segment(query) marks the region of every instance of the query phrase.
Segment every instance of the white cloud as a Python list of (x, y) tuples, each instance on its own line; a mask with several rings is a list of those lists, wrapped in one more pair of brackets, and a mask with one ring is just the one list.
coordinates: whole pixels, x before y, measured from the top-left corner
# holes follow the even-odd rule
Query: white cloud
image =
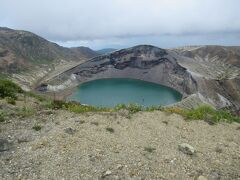
[(196, 34), (227, 33), (240, 33), (240, 15), (239, 10), (240, 4), (240, 0), (40, 0), (0, 0), (1, 11), (0, 12), (0, 26), (9, 26), (13, 28), (29, 30), (54, 41), (76, 41), (106, 39), (121, 37), (152, 36), (181, 35)]

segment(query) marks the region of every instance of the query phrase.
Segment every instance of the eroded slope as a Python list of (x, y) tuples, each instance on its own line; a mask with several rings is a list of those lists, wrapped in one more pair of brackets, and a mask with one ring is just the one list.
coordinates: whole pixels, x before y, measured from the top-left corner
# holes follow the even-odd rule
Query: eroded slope
[[(59, 71), (63, 66), (63, 72), (65, 66), (69, 68), (75, 66), (80, 63), (78, 62), (83, 62), (87, 59), (93, 57), (99, 54), (86, 47), (72, 48), (64, 48), (41, 37), (32, 33), (25, 31), (9, 29), (10, 28), (0, 28), (0, 73), (2, 74), (9, 75), (13, 80), (18, 82), (21, 85), (25, 85), (25, 88), (31, 88), (42, 78), (46, 76), (57, 69)], [(70, 67), (68, 65), (69, 62)]]

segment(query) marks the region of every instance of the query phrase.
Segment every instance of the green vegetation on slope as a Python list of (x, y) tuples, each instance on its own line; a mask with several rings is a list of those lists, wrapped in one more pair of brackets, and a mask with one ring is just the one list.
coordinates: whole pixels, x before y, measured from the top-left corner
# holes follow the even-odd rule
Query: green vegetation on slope
[[(192, 120), (205, 120), (209, 122), (215, 123), (220, 122), (236, 122), (240, 123), (240, 116), (235, 116), (227, 110), (216, 110), (210, 106), (206, 105), (199, 107), (195, 109), (188, 110), (175, 107), (170, 107), (164, 108), (160, 106), (147, 107), (147, 108), (136, 104), (132, 104), (128, 105), (120, 104), (114, 108), (109, 108), (89, 106), (82, 105), (76, 102), (70, 102), (55, 100), (38, 95), (34, 93), (24, 92), (19, 86), (14, 83), (10, 81), (5, 79), (0, 79), (0, 98), (5, 98), (8, 103), (14, 105), (16, 104), (17, 97), (18, 93), (24, 93), (24, 97), (30, 97), (34, 98), (42, 104), (43, 108), (56, 109), (61, 109), (66, 110), (77, 113), (94, 112), (117, 112), (121, 110), (125, 110), (129, 113), (129, 117), (135, 113), (142, 111), (149, 112), (157, 110), (164, 111), (170, 113), (175, 113), (181, 115), (187, 119)], [(23, 117), (34, 115), (35, 111), (31, 110), (25, 106), (19, 110), (19, 114)], [(5, 115), (2, 113), (0, 113), (0, 121), (3, 121)], [(23, 99), (26, 101), (26, 98)], [(25, 104), (28, 102), (24, 102)]]
[(209, 121), (213, 123), (222, 122), (236, 122), (240, 123), (240, 116), (235, 116), (232, 114), (227, 110), (216, 110), (212, 107), (208, 105), (204, 105), (197, 108), (196, 109), (186, 110), (179, 108), (173, 107), (164, 109), (167, 112), (179, 114), (186, 118), (186, 119), (193, 120), (204, 120)]
[(5, 121), (5, 117), (6, 115), (4, 111), (0, 110), (0, 122), (4, 122)]
[(17, 93), (23, 93), (23, 90), (17, 85), (9, 80), (4, 79), (0, 79), (0, 97), (3, 98), (7, 97), (15, 99), (17, 98)]
[(235, 116), (232, 114), (227, 110), (216, 110), (212, 107), (208, 105), (204, 105), (199, 107), (195, 109), (187, 110), (175, 107), (172, 107), (164, 108), (160, 106), (155, 106), (146, 108), (142, 106), (134, 104), (127, 105), (121, 104), (117, 106), (114, 108), (106, 108), (89, 106), (85, 106), (75, 102), (53, 101), (51, 104), (51, 108), (58, 109), (65, 109), (75, 113), (94, 112), (116, 112), (121, 110), (124, 109), (128, 111), (130, 115), (141, 111), (150, 112), (152, 111), (159, 110), (167, 112), (179, 114), (181, 115), (187, 119), (192, 120), (205, 120), (213, 123), (222, 122), (236, 122), (240, 123), (240, 118), (239, 116)]

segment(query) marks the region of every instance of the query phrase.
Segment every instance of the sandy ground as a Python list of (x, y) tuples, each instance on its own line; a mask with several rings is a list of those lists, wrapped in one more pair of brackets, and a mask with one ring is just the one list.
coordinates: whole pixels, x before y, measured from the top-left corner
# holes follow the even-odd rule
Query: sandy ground
[[(188, 122), (178, 115), (158, 111), (150, 112), (140, 112), (129, 118), (128, 113), (124, 111), (116, 113), (96, 113), (76, 114), (65, 111), (39, 110), (35, 116), (21, 119), (13, 118), (7, 122), (0, 123), (0, 139), (4, 139), (10, 141), (9, 150), (0, 152), (0, 179), (8, 180), (17, 179), (118, 179), (164, 179), (191, 180), (196, 179), (201, 175), (210, 180), (225, 179), (240, 179), (240, 124), (234, 123), (230, 124), (222, 123), (215, 125), (210, 125), (203, 121), (194, 121)], [(192, 155), (184, 154), (178, 147), (182, 143), (186, 143), (192, 146), (196, 152)], [(38, 125), (42, 127), (40, 131), (36, 131), (31, 127)]]

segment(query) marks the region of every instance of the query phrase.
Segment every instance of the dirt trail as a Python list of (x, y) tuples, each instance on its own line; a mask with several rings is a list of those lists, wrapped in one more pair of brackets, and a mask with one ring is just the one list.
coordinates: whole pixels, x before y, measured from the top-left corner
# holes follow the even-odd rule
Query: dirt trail
[[(6, 179), (165, 179), (192, 180), (202, 175), (208, 179), (240, 179), (240, 125), (236, 123), (230, 124), (223, 123), (215, 125), (210, 125), (203, 121), (197, 121), (187, 122), (181, 116), (158, 111), (152, 112), (140, 112), (134, 115), (129, 119), (127, 112), (111, 113), (98, 113), (76, 114), (64, 111), (39, 111), (38, 115), (28, 118), (22, 120), (14, 119), (9, 123), (1, 123), (0, 139), (7, 139), (12, 142), (10, 150), (6, 151), (0, 152), (0, 178)], [(192, 146), (195, 151), (193, 155), (189, 155), (180, 151), (178, 147), (180, 143), (186, 143)], [(42, 127), (40, 131), (36, 131), (31, 128), (37, 124)]]

